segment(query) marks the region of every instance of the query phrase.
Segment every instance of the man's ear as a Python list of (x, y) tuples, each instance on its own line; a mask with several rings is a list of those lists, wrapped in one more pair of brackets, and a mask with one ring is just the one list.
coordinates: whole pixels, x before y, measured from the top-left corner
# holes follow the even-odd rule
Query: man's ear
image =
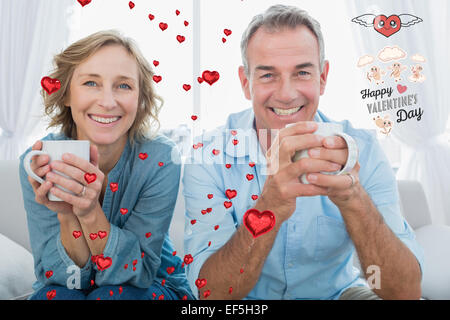
[(241, 84), (242, 89), (246, 99), (251, 100), (250, 87), (250, 82), (246, 74), (245, 69), (243, 66), (240, 66), (238, 72), (239, 70), (239, 76)]
[(323, 95), (325, 91), (329, 69), (329, 62), (330, 61), (326, 60), (324, 61), (323, 70), (320, 76), (320, 95)]

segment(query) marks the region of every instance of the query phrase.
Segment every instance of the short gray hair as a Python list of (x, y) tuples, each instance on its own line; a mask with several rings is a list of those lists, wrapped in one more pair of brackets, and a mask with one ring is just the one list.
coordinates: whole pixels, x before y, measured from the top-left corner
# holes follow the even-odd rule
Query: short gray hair
[(323, 36), (319, 22), (310, 16), (306, 11), (294, 6), (281, 5), (280, 4), (269, 7), (264, 13), (256, 15), (252, 20), (243, 34), (241, 41), (241, 51), (242, 59), (246, 74), (249, 74), (247, 55), (248, 44), (251, 38), (261, 26), (262, 27), (269, 31), (279, 31), (283, 28), (291, 28), (293, 29), (299, 26), (306, 26), (317, 38), (319, 46), (319, 55), (320, 69), (322, 72), (325, 58)]

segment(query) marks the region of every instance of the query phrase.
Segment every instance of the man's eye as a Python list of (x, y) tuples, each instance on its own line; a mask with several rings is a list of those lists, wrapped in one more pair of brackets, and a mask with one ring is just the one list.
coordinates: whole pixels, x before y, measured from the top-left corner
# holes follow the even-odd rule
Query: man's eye
[(131, 88), (128, 84), (122, 83), (124, 84), (120, 84), (119, 87), (119, 88), (124, 89), (131, 89)]
[(302, 76), (309, 75), (309, 72), (304, 71), (300, 71), (299, 73), (298, 71), (298, 75)]
[(273, 77), (273, 75), (269, 73), (267, 74), (265, 74), (260, 77), (264, 79), (269, 79)]

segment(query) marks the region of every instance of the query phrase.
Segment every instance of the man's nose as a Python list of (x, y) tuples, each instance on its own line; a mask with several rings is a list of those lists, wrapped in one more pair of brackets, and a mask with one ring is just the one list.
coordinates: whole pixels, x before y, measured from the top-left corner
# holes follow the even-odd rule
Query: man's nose
[(99, 100), (99, 105), (107, 109), (111, 109), (116, 107), (118, 105), (117, 104), (113, 90), (108, 88), (104, 88), (101, 93), (100, 102)]
[(292, 79), (282, 79), (276, 92), (276, 100), (284, 104), (289, 104), (295, 100), (297, 98), (298, 94), (297, 90), (294, 84), (291, 80)]

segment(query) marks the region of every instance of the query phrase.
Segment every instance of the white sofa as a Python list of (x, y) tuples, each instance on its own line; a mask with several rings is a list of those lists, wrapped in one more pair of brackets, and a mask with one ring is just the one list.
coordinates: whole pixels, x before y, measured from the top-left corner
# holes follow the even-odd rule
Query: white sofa
[[(25, 211), (23, 207), (23, 201), (18, 172), (19, 165), (18, 161), (8, 161), (2, 160), (0, 164), (0, 176), (3, 182), (0, 186), (0, 299), (25, 299), (32, 291), (31, 286), (35, 279)], [(450, 227), (432, 224), (425, 196), (420, 184), (413, 181), (398, 181), (399, 190), (401, 199), (402, 213), (416, 233), (417, 239), (424, 249), (425, 253), (425, 266), (422, 284), (422, 294), (425, 299), (450, 299), (450, 245)], [(184, 256), (183, 242), (184, 226), (184, 199), (182, 195), (182, 185), (180, 182), (180, 189), (170, 230), (170, 234), (174, 243), (177, 253), (180, 257)], [(354, 264), (358, 266), (357, 258)]]

